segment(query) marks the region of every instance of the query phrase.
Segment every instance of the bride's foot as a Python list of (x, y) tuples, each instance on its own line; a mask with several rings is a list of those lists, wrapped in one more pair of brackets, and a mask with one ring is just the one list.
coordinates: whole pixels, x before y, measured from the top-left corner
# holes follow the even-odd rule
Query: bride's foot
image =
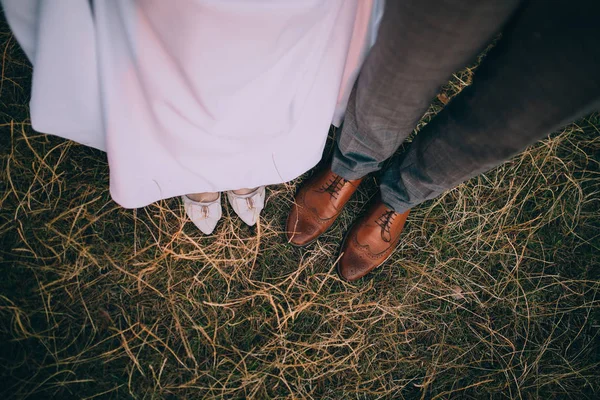
[(191, 200), (195, 202), (213, 202), (219, 199), (220, 195), (220, 193), (216, 192), (205, 192), (203, 193), (199, 193), (189, 194), (185, 195)]
[(253, 189), (241, 189), (227, 192), (228, 200), (235, 212), (247, 225), (251, 226), (255, 225), (260, 215), (260, 213), (264, 207), (265, 197), (265, 186), (261, 186)]
[(222, 215), (221, 200), (221, 194), (209, 192), (207, 193), (203, 193), (189, 194), (182, 197), (186, 213), (194, 224), (205, 234), (208, 235), (212, 233)]

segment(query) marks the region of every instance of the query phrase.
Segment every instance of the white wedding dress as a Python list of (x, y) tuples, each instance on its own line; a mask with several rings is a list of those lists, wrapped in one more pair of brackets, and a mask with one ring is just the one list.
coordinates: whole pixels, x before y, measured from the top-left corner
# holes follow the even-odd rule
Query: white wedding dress
[(34, 67), (31, 103), (31, 121), (35, 130), (60, 136), (107, 152), (110, 171), (110, 188), (113, 199), (124, 207), (141, 207), (158, 200), (190, 193), (213, 192), (279, 183), (294, 179), (315, 165), (321, 157), (330, 124), (339, 124), (353, 83), (367, 51), (373, 41), (383, 4), (374, 0), (2, 0), (6, 17), (14, 33)]

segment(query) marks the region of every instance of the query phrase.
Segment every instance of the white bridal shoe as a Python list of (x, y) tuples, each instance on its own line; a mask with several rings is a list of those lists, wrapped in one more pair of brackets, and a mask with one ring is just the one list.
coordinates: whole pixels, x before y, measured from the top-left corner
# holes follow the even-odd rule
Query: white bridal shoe
[(217, 199), (213, 201), (201, 202), (197, 202), (184, 195), (182, 197), (186, 213), (194, 224), (205, 234), (207, 235), (211, 234), (222, 216), (221, 198), (221, 194), (220, 192)]
[(232, 191), (227, 191), (227, 196), (230, 204), (235, 212), (247, 225), (251, 226), (255, 225), (264, 206), (265, 202), (265, 186), (261, 186), (247, 194), (237, 194)]

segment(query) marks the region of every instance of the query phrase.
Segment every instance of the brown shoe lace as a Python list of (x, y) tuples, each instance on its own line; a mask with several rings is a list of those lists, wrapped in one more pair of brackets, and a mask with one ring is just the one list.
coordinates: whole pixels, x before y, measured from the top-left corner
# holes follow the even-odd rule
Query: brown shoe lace
[(382, 240), (386, 242), (391, 242), (391, 225), (398, 214), (392, 210), (384, 212), (376, 221), (376, 224), (382, 228), (381, 235)]
[(319, 191), (326, 192), (330, 194), (332, 198), (337, 199), (340, 191), (343, 187), (348, 181), (344, 178), (338, 175), (334, 175), (328, 179), (328, 181), (319, 188)]

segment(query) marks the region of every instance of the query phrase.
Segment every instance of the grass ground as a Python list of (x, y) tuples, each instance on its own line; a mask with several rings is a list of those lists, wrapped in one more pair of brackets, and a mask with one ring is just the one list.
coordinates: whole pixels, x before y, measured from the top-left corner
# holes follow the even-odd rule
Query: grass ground
[[(600, 394), (600, 213), (600, 118), (594, 114), (556, 133), (505, 164), (415, 209), (397, 252), (387, 264), (370, 277), (355, 284), (340, 282), (333, 269), (342, 234), (376, 191), (376, 177), (368, 180), (343, 214), (339, 223), (315, 244), (303, 250), (289, 246), (282, 235), (285, 217), (299, 180), (270, 188), (265, 213), (256, 229), (246, 228), (228, 209), (213, 237), (203, 237), (186, 218), (179, 200), (169, 199), (138, 210), (124, 210), (111, 201), (108, 191), (108, 169), (104, 153), (31, 130), (27, 108), (31, 69), (4, 23), (0, 31), (2, 57), (0, 93), (0, 398), (118, 399), (233, 398), (391, 399), (502, 398), (597, 398)], [(471, 70), (456, 75), (424, 119), (424, 123), (469, 81)]]

